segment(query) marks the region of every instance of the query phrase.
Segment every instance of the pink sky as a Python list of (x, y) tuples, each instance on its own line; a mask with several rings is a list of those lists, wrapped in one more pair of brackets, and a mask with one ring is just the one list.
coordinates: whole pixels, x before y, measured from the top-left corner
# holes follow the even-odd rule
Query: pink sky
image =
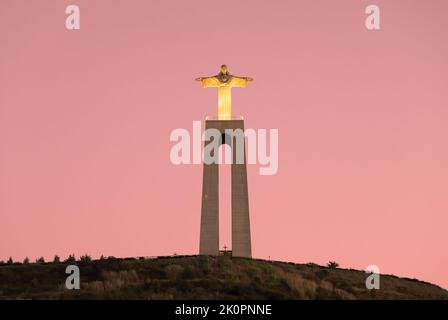
[[(0, 0), (0, 259), (31, 257), (76, 254), (124, 256), (194, 254), (198, 252), (202, 172), (201, 165), (171, 165), (169, 133), (176, 128), (191, 129), (192, 121), (216, 114), (216, 89), (203, 89), (193, 78), (215, 74), (224, 62), (234, 74), (256, 78), (247, 88), (233, 90), (233, 112), (244, 116), (248, 128), (279, 128), (279, 172), (273, 176), (259, 176), (257, 164), (248, 167), (253, 253), (255, 257), (324, 264), (333, 259), (343, 267), (361, 269), (375, 263), (381, 272), (425, 280), (448, 288), (448, 146), (448, 55), (447, 0), (347, 1), (182, 1)], [(381, 7), (381, 31), (369, 31), (364, 27), (365, 7), (373, 2)], [(81, 8), (81, 31), (65, 30), (65, 6), (75, 3)], [(224, 209), (222, 244), (230, 245), (230, 204), (221, 204)], [(230, 191), (222, 191), (223, 198), (230, 199)]]

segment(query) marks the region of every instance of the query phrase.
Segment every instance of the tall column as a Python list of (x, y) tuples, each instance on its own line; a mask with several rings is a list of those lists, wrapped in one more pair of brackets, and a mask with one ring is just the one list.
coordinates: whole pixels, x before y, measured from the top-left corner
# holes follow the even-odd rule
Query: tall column
[[(219, 172), (218, 163), (208, 164), (204, 163), (203, 168), (202, 202), (201, 215), (200, 242), (200, 248), (199, 253), (202, 255), (219, 255)], [(210, 128), (210, 122), (206, 120), (206, 129)], [(205, 146), (209, 143), (214, 141), (206, 141)]]
[[(237, 144), (234, 136), (230, 144), (232, 151), (233, 162), (231, 166), (232, 206), (232, 256), (239, 257), (251, 257), (251, 243), (247, 176), (245, 148), (245, 144), (243, 139), (243, 145), (244, 159), (243, 163), (237, 164), (236, 157)], [(219, 170), (219, 164), (204, 164), (203, 171), (202, 206), (201, 213), (200, 248), (199, 253), (205, 255), (219, 255)], [(240, 129), (244, 131), (244, 120), (206, 120), (206, 129), (213, 128), (218, 130), (224, 135), (226, 129)], [(214, 141), (206, 141), (205, 146), (209, 143)]]
[[(244, 163), (238, 164), (236, 154), (237, 143), (232, 143), (232, 152), (233, 162), (231, 166), (232, 203), (232, 256), (239, 257), (244, 257), (251, 258), (251, 243), (250, 226), (249, 207), (248, 194), (247, 173), (245, 147), (245, 140), (243, 140)], [(244, 130), (244, 124), (243, 120), (234, 121), (234, 128)]]

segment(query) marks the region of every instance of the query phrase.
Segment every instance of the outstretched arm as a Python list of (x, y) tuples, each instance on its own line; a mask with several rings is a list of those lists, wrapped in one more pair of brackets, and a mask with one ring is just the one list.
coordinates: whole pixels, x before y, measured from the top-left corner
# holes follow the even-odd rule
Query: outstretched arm
[(200, 77), (195, 79), (196, 81), (200, 81), (202, 84), (204, 88), (213, 87), (218, 87), (220, 82), (219, 81), (216, 77)]
[(239, 77), (233, 76), (231, 80), (229, 85), (232, 87), (245, 87), (247, 83), (248, 82), (253, 81), (253, 78), (247, 77)]

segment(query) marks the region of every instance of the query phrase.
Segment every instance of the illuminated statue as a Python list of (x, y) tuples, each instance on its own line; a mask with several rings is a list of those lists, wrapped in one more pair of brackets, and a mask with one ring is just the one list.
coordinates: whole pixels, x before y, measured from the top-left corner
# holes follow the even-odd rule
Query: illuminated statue
[(218, 87), (218, 120), (231, 120), (231, 88), (236, 87), (245, 87), (248, 81), (253, 81), (253, 79), (249, 77), (239, 77), (229, 74), (228, 70), (226, 65), (222, 65), (219, 74), (215, 76), (209, 77), (200, 77), (195, 79), (196, 81), (200, 81), (204, 88), (214, 87)]

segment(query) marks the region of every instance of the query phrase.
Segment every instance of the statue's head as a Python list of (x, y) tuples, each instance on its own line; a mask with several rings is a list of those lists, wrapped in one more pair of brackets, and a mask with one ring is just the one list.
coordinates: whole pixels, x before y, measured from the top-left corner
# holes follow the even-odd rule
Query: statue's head
[(226, 65), (224, 63), (221, 67), (220, 73), (226, 75), (229, 73)]

